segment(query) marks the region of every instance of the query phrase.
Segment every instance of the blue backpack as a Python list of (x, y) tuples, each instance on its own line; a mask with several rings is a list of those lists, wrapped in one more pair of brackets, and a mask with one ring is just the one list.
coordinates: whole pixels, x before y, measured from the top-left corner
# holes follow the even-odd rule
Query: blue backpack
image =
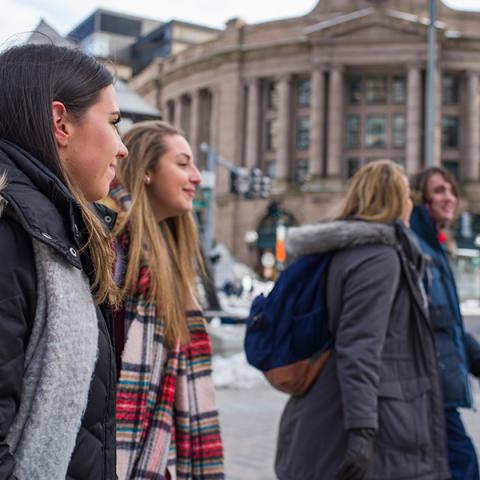
[(267, 379), (275, 388), (292, 395), (301, 395), (307, 391), (317, 377), (330, 356), (333, 343), (333, 338), (328, 328), (325, 296), (327, 272), (332, 253), (303, 256), (296, 260), (281, 273), (273, 289), (267, 297), (262, 294), (254, 299), (247, 322), (245, 345), (246, 356), (249, 363), (263, 372)]

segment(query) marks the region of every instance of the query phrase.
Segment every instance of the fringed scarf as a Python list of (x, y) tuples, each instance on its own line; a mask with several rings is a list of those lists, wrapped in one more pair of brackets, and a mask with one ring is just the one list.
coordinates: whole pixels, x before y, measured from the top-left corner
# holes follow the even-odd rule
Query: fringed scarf
[[(177, 344), (169, 350), (164, 344), (164, 320), (156, 315), (156, 305), (148, 301), (150, 272), (147, 264), (142, 264), (140, 271), (137, 291), (126, 299), (121, 316), (126, 339), (121, 358), (121, 365), (117, 391), (117, 473), (120, 480), (163, 479), (180, 480), (197, 480), (224, 479), (223, 451), (211, 372), (211, 348), (205, 322), (200, 311), (188, 311), (187, 318), (191, 337), (189, 344), (184, 346)], [(125, 210), (130, 204), (128, 193), (118, 184), (113, 187), (110, 195), (121, 209)], [(122, 258), (128, 257), (129, 236), (128, 229), (117, 239)]]

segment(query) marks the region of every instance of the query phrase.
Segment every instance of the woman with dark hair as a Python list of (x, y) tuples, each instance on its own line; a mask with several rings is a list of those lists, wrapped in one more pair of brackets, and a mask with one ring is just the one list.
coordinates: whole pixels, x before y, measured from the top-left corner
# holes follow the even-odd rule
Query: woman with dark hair
[(180, 131), (161, 120), (137, 123), (122, 137), (130, 155), (120, 163), (117, 176), (109, 197), (112, 206), (120, 212), (115, 231), (118, 241), (119, 263), (116, 273), (125, 298), (123, 307), (116, 317), (116, 344), (119, 366), (117, 401), (117, 472), (120, 480), (138, 480), (146, 478), (162, 478), (182, 480), (211, 480), (224, 478), (223, 465), (223, 450), (211, 372), (211, 349), (205, 323), (196, 295), (196, 276), (203, 271), (196, 225), (192, 215), (193, 199), (201, 179), (190, 146)]
[(325, 288), (329, 327), (334, 339), (332, 354), (310, 390), (302, 396), (292, 396), (287, 403), (280, 422), (275, 472), (280, 480), (441, 480), (449, 478), (443, 412), (433, 338), (420, 279), (423, 258), (413, 236), (405, 226), (412, 207), (408, 183), (402, 168), (387, 160), (368, 163), (355, 174), (340, 211), (335, 220), (289, 229), (286, 241), (288, 251), (295, 256), (332, 252)]
[(110, 338), (108, 306), (118, 303), (118, 291), (113, 280), (112, 267), (114, 256), (109, 230), (115, 221), (113, 213), (91, 203), (106, 195), (115, 173), (117, 161), (128, 154), (115, 128), (120, 116), (111, 74), (94, 59), (78, 51), (50, 45), (24, 45), (0, 53), (0, 199), (3, 211), (0, 217), (0, 262), (2, 269), (0, 282), (0, 479), (42, 480), (85, 479), (115, 479), (115, 369), (114, 354)]
[(472, 397), (469, 380), (469, 373), (480, 378), (480, 344), (464, 328), (462, 315), (460, 310), (455, 278), (449, 264), (448, 238), (443, 231), (454, 219), (458, 203), (458, 190), (454, 178), (443, 167), (431, 167), (422, 171), (413, 179), (412, 188), (416, 203), (410, 219), (411, 227), (418, 237), (423, 253), (429, 257), (427, 274), (425, 276), (425, 286), (428, 294), (430, 317), (434, 329), (436, 346), (438, 354), (438, 366), (442, 382), (447, 434), (449, 463), (453, 480), (476, 480), (480, 478), (477, 456), (472, 442), (465, 430), (458, 408), (472, 408)]

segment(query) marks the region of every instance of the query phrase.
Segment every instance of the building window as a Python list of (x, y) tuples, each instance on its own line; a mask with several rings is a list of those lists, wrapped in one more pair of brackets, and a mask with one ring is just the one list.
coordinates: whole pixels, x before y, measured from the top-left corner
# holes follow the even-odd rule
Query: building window
[(367, 148), (384, 148), (386, 145), (386, 115), (368, 115), (367, 118), (365, 144)]
[(459, 118), (455, 116), (442, 116), (442, 146), (445, 148), (459, 148)]
[(296, 150), (307, 150), (309, 147), (310, 141), (310, 121), (309, 117), (301, 117), (297, 119), (296, 143)]
[(353, 105), (361, 104), (362, 99), (362, 81), (360, 76), (353, 76), (348, 79), (348, 102)]
[(347, 134), (346, 138), (347, 148), (359, 148), (360, 146), (361, 124), (360, 115), (349, 115), (347, 118)]
[(393, 156), (392, 161), (401, 166), (404, 168), (405, 168), (405, 158), (403, 157), (394, 157)]
[(275, 160), (270, 160), (265, 162), (264, 166), (265, 174), (272, 180), (276, 178), (276, 164)]
[(266, 88), (266, 105), (268, 110), (276, 110), (277, 108), (277, 91), (275, 82), (271, 81), (267, 83)]
[(308, 179), (309, 168), (309, 164), (308, 159), (299, 159), (296, 161), (295, 168), (295, 181), (299, 183), (303, 183), (307, 181)]
[(393, 115), (392, 120), (392, 139), (393, 147), (400, 148), (405, 147), (405, 115), (397, 113)]
[(274, 151), (277, 149), (278, 133), (278, 123), (276, 119), (266, 121), (266, 151)]
[(386, 103), (387, 99), (387, 76), (381, 75), (383, 76), (372, 76), (366, 77), (365, 82), (365, 95), (367, 104), (382, 104)]
[(459, 78), (457, 75), (449, 74), (444, 74), (442, 77), (442, 100), (444, 105), (456, 105), (459, 101)]
[(404, 104), (406, 99), (406, 84), (404, 76), (394, 76), (392, 82), (392, 102), (395, 104)]
[(311, 84), (309, 79), (300, 79), (297, 83), (297, 106), (301, 108), (310, 106), (311, 96)]
[(168, 122), (173, 125), (175, 122), (175, 103), (171, 100), (167, 102), (167, 114)]
[(451, 160), (443, 160), (442, 162), (443, 166), (448, 172), (452, 174), (454, 178), (458, 179), (459, 177), (459, 165), (457, 161)]
[(349, 158), (347, 161), (347, 178), (351, 178), (359, 168), (360, 168), (361, 164), (360, 160), (357, 158)]

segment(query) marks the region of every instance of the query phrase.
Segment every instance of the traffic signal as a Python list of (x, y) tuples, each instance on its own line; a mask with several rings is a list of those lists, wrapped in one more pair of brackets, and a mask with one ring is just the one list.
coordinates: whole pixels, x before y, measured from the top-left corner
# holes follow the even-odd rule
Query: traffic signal
[(261, 189), (261, 185), (263, 174), (260, 168), (252, 168), (250, 171), (250, 187), (249, 192), (253, 198), (258, 198), (260, 195)]
[(262, 198), (266, 199), (270, 197), (271, 189), (271, 178), (268, 176), (262, 176), (260, 184), (260, 191), (259, 196)]
[(249, 171), (244, 168), (237, 168), (230, 171), (230, 192), (235, 194), (244, 195), (248, 193), (250, 188), (250, 178)]

